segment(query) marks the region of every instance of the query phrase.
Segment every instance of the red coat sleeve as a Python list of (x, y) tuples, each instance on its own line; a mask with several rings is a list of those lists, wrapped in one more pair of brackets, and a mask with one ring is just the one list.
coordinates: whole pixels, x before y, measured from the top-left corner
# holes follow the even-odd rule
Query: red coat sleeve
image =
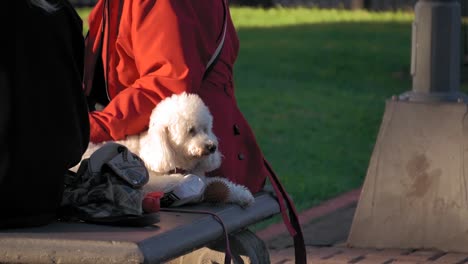
[[(91, 142), (97, 142), (121, 139), (128, 135), (136, 134), (146, 130), (151, 112), (157, 103), (171, 94), (185, 91), (190, 92), (198, 89), (201, 84), (206, 65), (217, 46), (217, 41), (223, 19), (217, 14), (209, 15), (213, 7), (209, 5), (214, 1), (172, 0), (136, 0), (125, 1), (120, 20), (120, 31), (118, 37), (113, 38), (111, 28), (109, 40), (109, 46), (115, 45), (115, 49), (109, 49), (108, 62), (118, 61), (114, 70), (111, 65), (108, 72), (109, 93), (112, 100), (101, 112), (90, 112), (91, 134)], [(128, 86), (118, 89), (112, 86), (118, 84), (127, 82)]]

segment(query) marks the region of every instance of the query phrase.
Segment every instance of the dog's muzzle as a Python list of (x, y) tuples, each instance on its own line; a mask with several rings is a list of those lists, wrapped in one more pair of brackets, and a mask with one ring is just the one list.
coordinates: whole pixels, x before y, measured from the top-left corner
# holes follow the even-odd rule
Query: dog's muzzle
[(205, 149), (204, 154), (207, 155), (214, 153), (217, 149), (217, 145), (213, 143), (209, 143), (205, 145)]

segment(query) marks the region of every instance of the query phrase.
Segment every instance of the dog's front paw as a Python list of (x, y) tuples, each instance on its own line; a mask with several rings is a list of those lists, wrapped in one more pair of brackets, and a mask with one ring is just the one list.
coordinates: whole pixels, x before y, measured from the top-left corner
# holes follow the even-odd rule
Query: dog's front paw
[(246, 190), (246, 191), (243, 196), (242, 196), (240, 200), (240, 204), (242, 207), (246, 207), (250, 206), (254, 203), (255, 199), (251, 192), (248, 190)]
[(225, 178), (219, 177), (207, 177), (207, 188), (205, 191), (205, 200), (211, 202), (224, 202), (236, 204), (240, 205), (242, 207), (247, 207), (253, 204), (255, 200), (254, 196), (252, 194), (248, 188), (242, 185), (236, 184), (230, 181)]
[(231, 195), (230, 199), (232, 203), (236, 203), (245, 208), (250, 206), (254, 203), (255, 199), (251, 192), (244, 186), (238, 185), (237, 185), (231, 191)]

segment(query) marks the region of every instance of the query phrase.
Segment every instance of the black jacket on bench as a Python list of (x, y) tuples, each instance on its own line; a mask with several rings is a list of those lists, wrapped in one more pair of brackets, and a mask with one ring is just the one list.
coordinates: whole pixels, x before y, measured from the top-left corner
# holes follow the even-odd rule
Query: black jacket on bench
[(15, 41), (10, 49), (1, 51), (2, 55), (0, 64), (0, 228), (34, 226), (46, 224), (54, 220), (62, 197), (64, 176), (67, 169), (77, 164), (86, 148), (89, 140), (89, 124), (86, 101), (82, 91), (82, 83), (84, 40), (82, 33), (82, 21), (70, 4), (62, 0), (50, 1), (58, 6), (58, 10), (49, 13), (24, 0), (15, 1), (16, 8), (15, 21), (9, 22), (15, 25)]

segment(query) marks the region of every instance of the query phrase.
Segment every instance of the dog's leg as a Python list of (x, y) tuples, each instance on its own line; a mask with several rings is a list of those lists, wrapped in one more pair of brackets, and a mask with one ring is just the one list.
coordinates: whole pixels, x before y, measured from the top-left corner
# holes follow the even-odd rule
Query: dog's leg
[[(203, 194), (203, 201), (211, 203), (226, 203), (228, 202), (230, 190), (228, 185), (223, 181), (219, 180), (211, 180), (213, 181), (209, 181)], [(205, 182), (207, 182), (206, 179)]]
[[(212, 202), (217, 198), (215, 197), (220, 197), (222, 203), (222, 200), (229, 203), (234, 203), (239, 205), (243, 207), (247, 207), (251, 205), (255, 200), (252, 194), (247, 187), (232, 182), (225, 178), (221, 177), (204, 177), (207, 184), (207, 191), (210, 193), (206, 193), (206, 195), (210, 194), (210, 201)], [(219, 193), (223, 191), (217, 189), (217, 188), (221, 188), (225, 191), (227, 191), (227, 195)], [(213, 184), (217, 184), (211, 187), (209, 186)]]

